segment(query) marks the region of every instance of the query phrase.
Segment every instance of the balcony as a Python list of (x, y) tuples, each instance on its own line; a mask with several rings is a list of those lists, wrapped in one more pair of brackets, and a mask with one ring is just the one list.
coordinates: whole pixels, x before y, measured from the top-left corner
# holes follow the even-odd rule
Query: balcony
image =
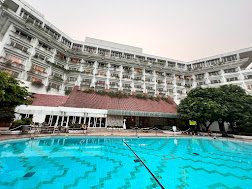
[(107, 66), (98, 66), (97, 69), (99, 71), (107, 71)]
[(219, 80), (211, 80), (211, 84), (215, 84), (220, 83), (222, 82)]
[(89, 75), (93, 75), (93, 69), (86, 69), (82, 72), (85, 74)]
[(6, 73), (10, 76), (15, 78), (19, 78), (19, 74), (21, 73), (17, 72), (14, 72), (16, 71), (4, 69), (0, 67), (0, 71), (2, 71)]
[(224, 72), (226, 74), (233, 73), (237, 73), (237, 70), (234, 68), (230, 68), (232, 69), (225, 69)]
[(51, 79), (56, 81), (59, 82), (63, 82), (63, 80), (62, 76), (53, 75), (52, 74)]
[(131, 80), (131, 76), (129, 75), (123, 75), (122, 78), (124, 79)]
[(141, 88), (135, 88), (135, 94), (143, 94), (143, 89)]
[(112, 85), (110, 82), (110, 89), (118, 89), (119, 87), (120, 86), (116, 83), (112, 83)]
[(165, 83), (165, 82), (161, 80), (157, 80), (157, 82), (156, 80), (157, 84), (161, 85)]
[(153, 84), (155, 82), (151, 79), (145, 79), (146, 84), (147, 83), (149, 83)]
[(173, 85), (173, 82), (171, 81), (167, 81), (166, 84), (169, 85)]
[(98, 54), (102, 56), (109, 56), (110, 54), (110, 50), (98, 48)]
[(109, 69), (111, 73), (118, 72), (122, 71), (121, 70), (119, 66), (111, 66)]
[(91, 54), (95, 54), (97, 52), (97, 48), (95, 47), (88, 46), (84, 46), (84, 52), (91, 53)]
[(120, 78), (118, 74), (116, 74), (112, 73), (110, 77), (112, 79), (119, 79)]
[(149, 78), (154, 76), (153, 75), (152, 73), (145, 73), (145, 78)]
[(82, 51), (82, 47), (74, 47), (73, 45), (72, 50), (72, 51), (77, 52), (81, 52)]
[(172, 62), (168, 61), (168, 67), (171, 68), (175, 68), (176, 67), (176, 63), (174, 62)]
[(91, 83), (92, 82), (82, 82), (81, 85), (81, 87), (90, 87)]
[(141, 72), (135, 72), (134, 75), (137, 76), (142, 76), (144, 74)]
[(141, 77), (137, 76), (139, 77), (134, 77), (134, 80), (137, 81), (141, 81), (142, 79), (142, 77)]
[(61, 59), (57, 57), (54, 58), (56, 59), (54, 59), (56, 64), (60, 65), (64, 65), (67, 64), (67, 60), (65, 59)]
[(41, 62), (45, 62), (46, 58), (46, 57), (38, 53), (36, 53), (32, 58), (36, 59), (36, 60)]
[(249, 80), (252, 79), (252, 75), (246, 75), (244, 78), (245, 80)]
[(154, 96), (155, 94), (155, 90), (151, 89), (153, 90), (148, 90), (147, 88), (147, 94), (151, 96)]
[(123, 69), (123, 73), (128, 75), (132, 75), (132, 71), (128, 69)]
[(196, 77), (196, 81), (201, 81), (205, 79), (204, 77)]
[(187, 88), (191, 88), (192, 86), (192, 84), (187, 84), (186, 82), (185, 87)]
[(44, 71), (39, 70), (32, 68), (29, 70), (29, 73), (36, 74), (34, 75), (39, 75), (45, 77), (47, 77), (47, 73)]
[(124, 85), (122, 86), (124, 90), (125, 89), (131, 90), (131, 86), (129, 85)]
[(86, 69), (91, 68), (93, 69), (94, 68), (94, 64), (92, 63), (84, 63), (86, 64), (82, 64), (83, 68), (88, 68)]
[(31, 85), (35, 87), (40, 88), (44, 86), (43, 81), (42, 83), (42, 79), (37, 78), (33, 77), (31, 77), (27, 79), (31, 81)]
[(135, 59), (134, 58), (134, 54), (132, 54), (124, 53), (124, 54), (123, 58), (131, 60)]
[(238, 81), (239, 80), (238, 77), (234, 77), (232, 78), (227, 78), (226, 80), (227, 82)]
[(69, 63), (72, 64), (80, 64), (81, 63), (81, 59), (77, 58), (70, 58), (70, 59)]
[(144, 56), (142, 56), (136, 55), (136, 58), (138, 61), (146, 63), (147, 62)]
[(106, 86), (106, 85), (102, 83), (96, 83), (95, 86), (96, 89), (107, 89), (105, 88)]
[(28, 48), (21, 45), (17, 43), (11, 42), (11, 43), (7, 48), (9, 47), (10, 49), (15, 51), (20, 54), (27, 56), (31, 55), (30, 54), (30, 51), (29, 53)]
[(166, 62), (167, 61), (163, 60), (158, 59), (156, 64), (163, 67), (165, 66)]
[(209, 79), (212, 79), (222, 77), (222, 75), (218, 74), (214, 75), (209, 75)]
[(152, 63), (156, 63), (156, 59), (154, 58), (147, 57), (147, 61), (152, 64)]
[(155, 76), (157, 77), (155, 78), (160, 79), (164, 79), (165, 77), (165, 76), (160, 74)]
[(197, 82), (197, 86), (205, 85), (205, 82)]
[(109, 55), (113, 58), (122, 58), (122, 52), (116, 51), (111, 51), (111, 55)]
[(32, 40), (32, 37), (31, 37), (28, 35), (16, 29), (16, 30), (17, 31), (13, 32), (13, 36), (21, 40), (22, 41), (28, 43), (29, 45)]
[(0, 62), (6, 67), (13, 67), (17, 68), (24, 69), (24, 66), (22, 60), (19, 59), (15, 57), (7, 56), (5, 57), (7, 58), (0, 57)]
[(102, 71), (99, 72), (94, 76), (99, 77), (107, 77), (106, 72), (100, 72)]

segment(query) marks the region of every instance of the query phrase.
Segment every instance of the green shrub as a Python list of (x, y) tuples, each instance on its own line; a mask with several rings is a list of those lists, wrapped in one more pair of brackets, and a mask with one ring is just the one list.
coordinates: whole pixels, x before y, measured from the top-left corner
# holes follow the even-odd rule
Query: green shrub
[[(21, 125), (30, 125), (32, 122), (32, 118), (22, 118), (24, 119), (17, 120), (12, 122), (12, 126), (9, 128), (11, 129), (15, 128)], [(17, 130), (21, 130), (21, 127), (17, 129)]]
[(65, 95), (69, 95), (71, 92), (71, 90), (65, 90)]
[(141, 99), (148, 99), (150, 97), (146, 94), (136, 94), (135, 97)]
[(116, 97), (116, 93), (114, 91), (110, 91), (109, 93), (108, 91), (108, 95), (111, 97)]
[(103, 90), (99, 90), (95, 92), (100, 95), (105, 95), (106, 93), (107, 92)]
[(94, 91), (94, 89), (90, 88), (91, 89), (86, 89), (82, 92), (87, 93), (93, 93)]

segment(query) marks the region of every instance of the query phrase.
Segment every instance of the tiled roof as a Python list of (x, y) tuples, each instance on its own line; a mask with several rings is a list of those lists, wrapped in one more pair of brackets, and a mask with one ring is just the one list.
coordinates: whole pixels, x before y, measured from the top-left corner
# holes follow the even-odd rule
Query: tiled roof
[(156, 100), (145, 99), (141, 99), (134, 97), (130, 96), (126, 98), (119, 98), (111, 97), (107, 95), (101, 95), (94, 93), (86, 93), (82, 91), (79, 90), (75, 87), (71, 93), (64, 106), (66, 107), (87, 108), (101, 109), (114, 110), (127, 110), (131, 111), (152, 112), (173, 113), (177, 113), (177, 110), (175, 102), (171, 99), (169, 103), (163, 100), (155, 101)]
[(51, 107), (63, 106), (67, 100), (68, 98), (68, 96), (51, 95), (43, 94), (34, 94), (33, 97), (33, 101), (32, 105), (37, 106), (53, 106)]

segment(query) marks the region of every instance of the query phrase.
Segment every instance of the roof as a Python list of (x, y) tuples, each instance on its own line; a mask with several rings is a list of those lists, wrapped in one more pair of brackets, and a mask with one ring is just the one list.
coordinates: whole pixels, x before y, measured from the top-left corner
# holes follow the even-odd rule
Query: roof
[(37, 106), (49, 106), (54, 107), (63, 106), (66, 102), (68, 98), (68, 96), (53, 95), (43, 94), (34, 94), (33, 96), (33, 100), (32, 105)]
[(62, 106), (66, 107), (83, 108), (97, 109), (101, 109), (112, 110), (109, 112), (114, 112), (118, 113), (122, 111), (125, 112), (148, 112), (155, 113), (176, 114), (177, 112), (176, 104), (171, 97), (168, 102), (164, 100), (160, 99), (159, 101), (147, 99), (140, 99), (133, 96), (125, 97), (126, 98), (111, 97), (108, 95), (102, 95), (95, 93), (88, 93), (78, 90), (78, 87), (74, 87), (72, 91), (69, 96), (50, 95), (46, 94), (37, 94), (33, 95), (34, 97), (32, 105), (37, 106), (46, 106), (55, 107)]
[(102, 95), (94, 93), (87, 93), (79, 90), (75, 87), (68, 98), (64, 106), (66, 107), (87, 108), (99, 109), (116, 110), (138, 111), (145, 112), (149, 112), (172, 113), (177, 113), (176, 103), (174, 102), (172, 98), (169, 101), (169, 103), (164, 100), (154, 101), (156, 100), (145, 99), (141, 99), (131, 96), (123, 98), (111, 97), (108, 95)]

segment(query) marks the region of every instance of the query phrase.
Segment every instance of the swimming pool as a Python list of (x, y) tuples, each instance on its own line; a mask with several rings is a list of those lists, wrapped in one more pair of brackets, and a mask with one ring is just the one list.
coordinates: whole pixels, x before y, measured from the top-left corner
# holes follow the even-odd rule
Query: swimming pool
[(76, 188), (89, 188), (94, 189), (98, 188), (111, 189), (117, 188), (124, 189), (132, 188), (141, 189), (161, 188), (174, 189), (176, 188), (181, 189), (207, 188), (211, 189), (220, 188), (226, 189), (233, 188), (252, 189), (252, 144), (242, 142), (195, 138), (121, 138), (61, 137), (59, 138), (39, 138), (32, 140), (26, 139), (24, 140), (0, 142), (0, 188), (3, 189), (23, 188), (27, 189), (34, 188), (38, 189), (61, 188), (65, 189)]

